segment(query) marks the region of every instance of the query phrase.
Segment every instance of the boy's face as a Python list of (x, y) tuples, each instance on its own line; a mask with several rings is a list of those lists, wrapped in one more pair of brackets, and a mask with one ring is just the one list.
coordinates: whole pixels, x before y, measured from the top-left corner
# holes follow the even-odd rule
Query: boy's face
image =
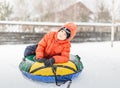
[(60, 40), (65, 40), (67, 36), (66, 32), (64, 30), (60, 30), (57, 35), (57, 38)]

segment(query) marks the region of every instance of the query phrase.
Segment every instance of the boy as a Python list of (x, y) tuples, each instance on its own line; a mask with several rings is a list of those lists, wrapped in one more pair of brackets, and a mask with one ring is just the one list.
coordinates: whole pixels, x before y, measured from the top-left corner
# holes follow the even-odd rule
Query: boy
[(38, 44), (33, 46), (28, 46), (25, 51), (24, 55), (25, 57), (32, 54), (36, 54), (36, 61), (41, 62), (42, 62), (46, 65), (45, 66), (49, 67), (47, 66), (51, 66), (55, 63), (63, 63), (69, 61), (70, 48), (71, 46), (70, 41), (72, 40), (76, 33), (77, 28), (75, 24), (71, 22), (69, 23), (67, 23), (56, 32), (51, 32), (46, 34)]

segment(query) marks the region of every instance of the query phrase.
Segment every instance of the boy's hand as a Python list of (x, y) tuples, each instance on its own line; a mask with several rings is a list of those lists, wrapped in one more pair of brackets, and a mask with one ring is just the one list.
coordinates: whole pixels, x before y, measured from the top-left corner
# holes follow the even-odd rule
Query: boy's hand
[(46, 61), (46, 59), (44, 58), (39, 58), (39, 59), (35, 61), (40, 62), (41, 62), (41, 63)]
[(54, 58), (49, 58), (51, 59), (46, 60), (44, 63), (46, 67), (52, 66), (55, 62)]

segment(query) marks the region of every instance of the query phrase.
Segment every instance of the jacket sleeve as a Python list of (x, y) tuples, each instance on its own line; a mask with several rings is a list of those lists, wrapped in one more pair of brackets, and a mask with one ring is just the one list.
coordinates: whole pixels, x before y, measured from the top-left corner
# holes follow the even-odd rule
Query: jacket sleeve
[(55, 59), (55, 63), (63, 63), (69, 61), (70, 55), (70, 46), (66, 46), (65, 48), (64, 46), (63, 52), (62, 50), (61, 55), (58, 55), (52, 57)]
[(46, 34), (41, 40), (40, 42), (39, 40), (38, 46), (36, 50), (36, 57), (37, 61), (39, 58), (43, 58), (44, 56), (44, 51), (47, 44), (47, 40), (46, 42), (48, 34)]

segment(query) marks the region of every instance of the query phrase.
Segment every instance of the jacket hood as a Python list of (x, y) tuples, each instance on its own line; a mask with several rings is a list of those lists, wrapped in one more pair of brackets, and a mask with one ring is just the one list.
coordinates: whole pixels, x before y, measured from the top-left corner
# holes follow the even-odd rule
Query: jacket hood
[(68, 23), (67, 23), (61, 27), (64, 27), (71, 31), (70, 37), (66, 40), (71, 41), (74, 37), (76, 35), (77, 27), (74, 23), (70, 22)]

